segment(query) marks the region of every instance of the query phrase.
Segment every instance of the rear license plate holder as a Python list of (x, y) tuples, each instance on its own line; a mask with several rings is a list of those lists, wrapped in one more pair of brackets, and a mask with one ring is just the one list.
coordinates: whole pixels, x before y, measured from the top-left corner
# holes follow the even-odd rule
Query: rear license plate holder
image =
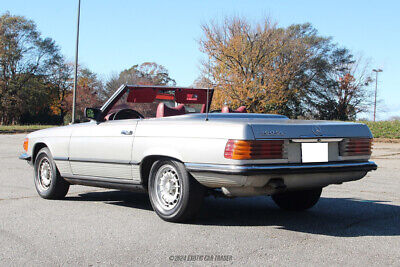
[(328, 143), (301, 143), (301, 149), (302, 163), (313, 163), (324, 162), (328, 162), (328, 152), (329, 154), (328, 147)]

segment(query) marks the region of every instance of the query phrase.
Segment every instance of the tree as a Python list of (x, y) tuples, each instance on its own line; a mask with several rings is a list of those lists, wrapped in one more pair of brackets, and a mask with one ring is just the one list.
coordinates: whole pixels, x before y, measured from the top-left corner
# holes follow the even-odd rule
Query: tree
[(176, 84), (175, 80), (170, 77), (168, 71), (165, 67), (154, 62), (146, 62), (139, 65), (135, 65), (130, 68), (123, 71), (118, 75), (112, 76), (106, 84), (104, 90), (102, 93), (102, 99), (105, 99), (111, 96), (115, 91), (118, 88), (123, 84), (140, 85), (174, 85)]
[[(52, 92), (48, 86), (46, 78), (52, 66), (58, 63), (61, 59), (58, 48), (52, 39), (48, 38), (42, 38), (40, 34), (37, 30), (34, 22), (23, 17), (10, 15), (10, 13), (5, 13), (0, 18), (0, 124), (10, 124), (19, 122), (21, 116), (25, 113), (38, 108), (38, 102), (29, 102), (33, 99), (41, 99), (46, 98)], [(48, 107), (44, 103), (42, 107)]]
[(397, 116), (392, 116), (388, 119), (391, 121), (400, 121), (400, 116), (395, 115)]
[(60, 122), (64, 122), (64, 118), (71, 109), (71, 105), (68, 104), (67, 100), (72, 93), (73, 83), (73, 64), (67, 63), (63, 60), (58, 63), (52, 66), (51, 75), (49, 75), (48, 79), (52, 87), (52, 98), (50, 107), (53, 114), (59, 116)]
[[(242, 18), (235, 17), (231, 19), (226, 19), (223, 24), (210, 23), (202, 25), (203, 35), (199, 42), (201, 51), (206, 54), (207, 59), (202, 61), (202, 73), (196, 83), (216, 89), (214, 97), (212, 109), (220, 109), (222, 105), (228, 104), (234, 108), (244, 105), (250, 112), (269, 113), (279, 113), (293, 118), (302, 117), (326, 117), (326, 111), (330, 110), (331, 119), (337, 119), (350, 118), (355, 114), (361, 111), (364, 103), (365, 89), (369, 83), (369, 79), (360, 72), (351, 70), (351, 66), (356, 66), (357, 62), (349, 60), (353, 57), (348, 51), (339, 48), (328, 38), (319, 36), (317, 30), (307, 23), (303, 24), (292, 25), (286, 28), (279, 27), (268, 19), (254, 25)], [(351, 95), (340, 99), (340, 90)], [(340, 112), (331, 112), (339, 108)], [(344, 76), (348, 73), (353, 77)]]
[(369, 87), (372, 81), (371, 74), (368, 62), (366, 62), (361, 58), (355, 59), (346, 48), (338, 48), (331, 53), (327, 59), (330, 67), (329, 72), (325, 73), (324, 81), (324, 86), (318, 86), (311, 89), (309, 95), (310, 108), (314, 108), (314, 117), (319, 119), (338, 120), (355, 120), (358, 113), (367, 111), (370, 104), (371, 93)]
[[(96, 74), (91, 71), (87, 68), (79, 68), (78, 75), (78, 79), (76, 101), (76, 117), (78, 122), (84, 119), (84, 109), (87, 107), (95, 107), (100, 108), (102, 104), (102, 99), (101, 101), (100, 95), (103, 90), (103, 83), (98, 79)], [(72, 92), (66, 96), (65, 101), (65, 110), (68, 110), (68, 115), (66, 118), (68, 122), (70, 121), (72, 108), (73, 98)]]
[(208, 59), (202, 63), (202, 75), (208, 77), (216, 90), (214, 104), (217, 108), (226, 103), (235, 107), (243, 105), (251, 112), (268, 112), (292, 115), (299, 99), (303, 93), (304, 85), (308, 82), (309, 74), (305, 72), (312, 70), (308, 66), (317, 55), (319, 44), (327, 41), (317, 36), (314, 30), (309, 24), (294, 26), (287, 29), (279, 28), (267, 19), (263, 23), (253, 26), (245, 20), (240, 18), (226, 19), (222, 26), (213, 23), (202, 26), (204, 35), (200, 42), (200, 50), (207, 54)]

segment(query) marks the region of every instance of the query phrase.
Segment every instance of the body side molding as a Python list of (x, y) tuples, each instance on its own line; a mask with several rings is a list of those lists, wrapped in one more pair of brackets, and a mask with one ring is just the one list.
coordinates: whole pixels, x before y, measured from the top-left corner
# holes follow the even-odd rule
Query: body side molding
[(61, 161), (80, 162), (100, 163), (111, 164), (117, 164), (134, 165), (138, 165), (141, 163), (129, 160), (111, 160), (95, 158), (96, 159), (90, 158), (77, 158), (59, 157), (53, 157), (54, 160)]

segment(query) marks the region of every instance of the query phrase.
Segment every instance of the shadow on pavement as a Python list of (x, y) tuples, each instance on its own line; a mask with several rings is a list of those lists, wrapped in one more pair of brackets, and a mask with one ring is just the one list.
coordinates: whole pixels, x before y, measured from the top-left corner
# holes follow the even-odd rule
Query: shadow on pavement
[(81, 193), (77, 196), (66, 197), (65, 200), (80, 201), (87, 201), (104, 202), (110, 204), (128, 207), (141, 209), (146, 210), (152, 210), (152, 208), (147, 194), (143, 193), (124, 191), (107, 191), (103, 192), (95, 192)]
[[(301, 212), (289, 212), (278, 209), (269, 197), (258, 197), (230, 199), (207, 197), (204, 202), (200, 213), (197, 219), (190, 224), (213, 226), (273, 226), (280, 229), (315, 234), (344, 237), (365, 236), (391, 236), (400, 235), (400, 206), (392, 205), (387, 202), (344, 198), (332, 198), (322, 197), (315, 207), (307, 211)], [(152, 210), (147, 194), (118, 191), (82, 193), (77, 197), (68, 197), (67, 200), (86, 201), (101, 201), (110, 204), (148, 210)]]

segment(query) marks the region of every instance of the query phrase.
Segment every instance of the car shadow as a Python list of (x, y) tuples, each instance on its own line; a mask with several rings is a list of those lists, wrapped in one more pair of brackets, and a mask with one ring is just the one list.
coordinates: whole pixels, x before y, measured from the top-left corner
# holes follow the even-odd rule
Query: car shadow
[[(211, 226), (271, 226), (282, 229), (299, 232), (332, 236), (343, 237), (370, 236), (393, 236), (400, 235), (400, 206), (377, 200), (365, 200), (350, 198), (336, 198), (322, 197), (315, 207), (307, 211), (299, 212), (291, 212), (280, 210), (269, 197), (255, 197), (228, 199), (221, 198), (207, 197), (204, 201), (202, 208), (197, 219), (188, 224)], [(121, 191), (100, 192), (83, 193), (76, 197), (68, 197), (67, 200), (86, 201), (101, 201), (109, 204), (148, 210), (152, 210), (147, 194)]]
[(280, 229), (315, 234), (343, 237), (368, 236), (387, 236), (400, 235), (400, 206), (392, 205), (386, 202), (371, 200), (364, 200), (348, 198), (334, 198), (322, 197), (315, 207), (307, 211), (297, 212), (292, 212), (280, 210), (269, 197), (251, 197), (253, 198), (224, 199), (220, 199), (216, 201), (212, 199), (206, 199), (200, 215), (195, 223), (206, 225), (243, 226), (273, 226)]
[(141, 209), (146, 210), (153, 210), (149, 200), (147, 193), (138, 192), (122, 191), (114, 190), (116, 191), (107, 191), (93, 192), (81, 193), (76, 196), (67, 196), (64, 200), (77, 201), (86, 201), (103, 202), (109, 204)]

